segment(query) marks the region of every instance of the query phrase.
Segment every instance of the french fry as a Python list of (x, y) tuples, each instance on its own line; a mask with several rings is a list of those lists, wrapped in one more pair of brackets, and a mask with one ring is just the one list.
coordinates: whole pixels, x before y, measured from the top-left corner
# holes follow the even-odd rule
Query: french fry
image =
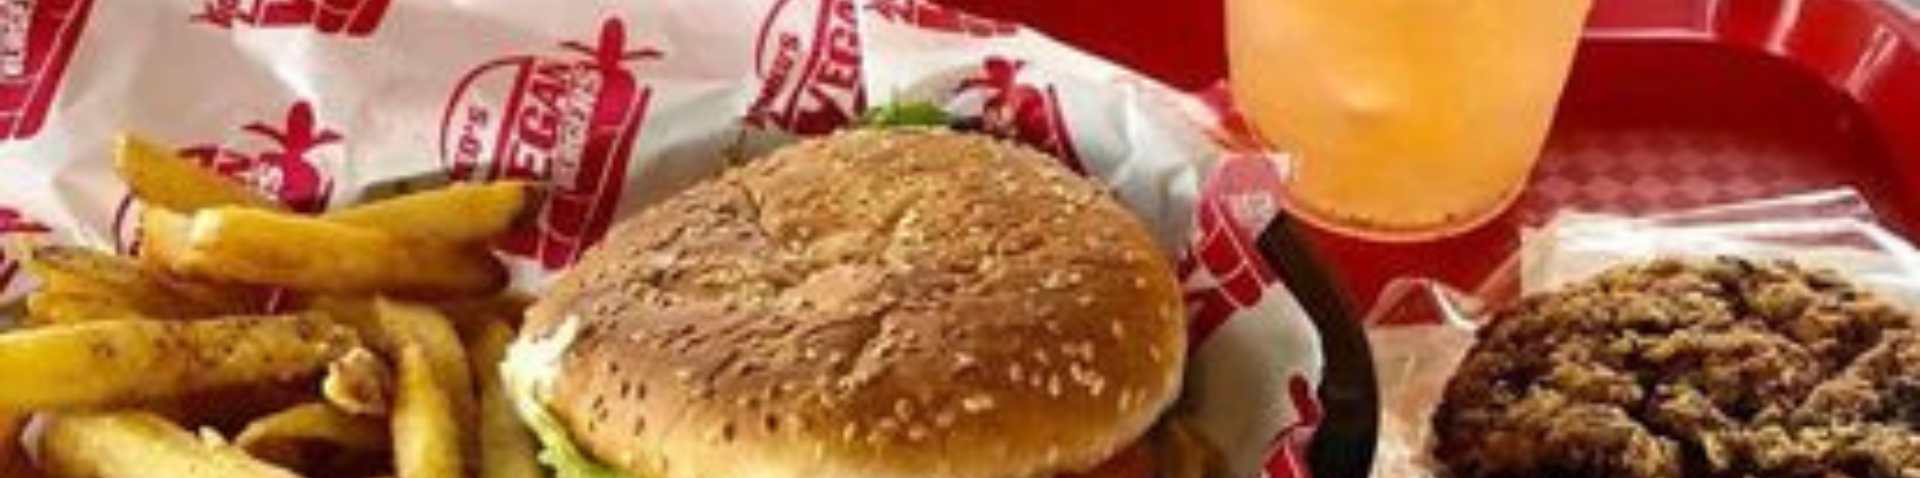
[(84, 322), (110, 320), (153, 320), (150, 316), (145, 315), (123, 297), (59, 291), (48, 288), (30, 294), (26, 300), (28, 325), (39, 326), (59, 324), (75, 324)]
[(103, 406), (170, 398), (236, 385), (287, 379), (313, 373), (358, 343), (355, 333), (318, 315), (238, 317), (192, 322), (136, 321), (106, 321), (28, 329), (0, 334), (0, 409), (32, 410)]
[[(436, 310), (426, 306), (380, 298), (373, 301), (373, 309), (378, 318), (380, 327), (392, 343), (388, 345), (390, 356), (397, 357), (404, 347), (416, 345), (422, 348), (436, 381), (446, 389), (452, 409), (460, 424), (471, 424), (477, 410), (469, 358), (459, 335), (450, 322)], [(468, 436), (466, 427), (462, 427), (462, 436)]]
[(135, 196), (156, 207), (188, 212), (203, 208), (228, 205), (280, 210), (284, 206), (238, 182), (220, 175), (147, 140), (130, 135), (122, 135), (118, 140), (115, 158), (115, 170), (127, 183)]
[[(202, 210), (191, 218), (182, 244), (155, 245), (169, 270), (189, 276), (277, 286), (307, 291), (351, 293), (385, 292), (421, 296), (474, 295), (493, 293), (505, 285), (505, 268), (483, 248), (404, 240), (374, 230), (334, 223), (324, 220), (245, 208), (221, 207)], [(172, 226), (171, 219), (161, 219), (162, 226)]]
[(138, 254), (139, 259), (142, 264), (154, 270), (168, 270), (168, 265), (185, 255), (192, 223), (191, 218), (180, 213), (160, 208), (143, 208), (140, 214), (140, 239)]
[(299, 377), (301, 379), (252, 383), (193, 392), (178, 397), (142, 402), (129, 407), (152, 412), (184, 426), (196, 426), (222, 430), (240, 430), (257, 418), (295, 406), (313, 401), (311, 377)]
[(381, 359), (365, 349), (356, 348), (329, 364), (327, 374), (322, 383), (322, 396), (330, 403), (344, 411), (357, 415), (384, 416), (390, 409), (394, 379), (391, 370)]
[(518, 418), (511, 403), (499, 370), (499, 364), (504, 360), (506, 348), (514, 338), (515, 332), (501, 321), (490, 321), (477, 327), (469, 339), (469, 351), (478, 388), (479, 410), (479, 478), (539, 478), (544, 476), (544, 472), (536, 457), (538, 450), (533, 437)]
[(463, 476), (466, 460), (461, 445), (462, 437), (453, 406), (452, 395), (457, 392), (439, 383), (425, 346), (415, 344), (403, 346), (398, 355), (399, 390), (391, 422), (396, 476), (400, 478), (453, 478)]
[(135, 478), (188, 476), (206, 478), (299, 478), (292, 472), (255, 459), (236, 449), (207, 442), (159, 416), (141, 411), (92, 415), (65, 415), (50, 419), (41, 437), (39, 457), (44, 468), (58, 476), (78, 478)]
[(380, 420), (352, 415), (326, 403), (315, 402), (300, 405), (258, 419), (247, 425), (234, 441), (235, 446), (260, 459), (295, 470), (310, 470), (327, 467), (330, 463), (315, 463), (315, 459), (324, 459), (326, 454), (343, 455), (370, 455), (385, 452), (389, 444), (387, 425)]
[(505, 181), (482, 184), (458, 183), (441, 188), (360, 205), (326, 214), (325, 219), (339, 223), (381, 231), (397, 236), (460, 244), (485, 242), (505, 232), (525, 215), (533, 195), (530, 184), (518, 181)]
[(256, 312), (263, 308), (267, 295), (264, 291), (238, 286), (216, 286), (194, 283), (167, 276), (142, 267), (132, 259), (93, 249), (71, 246), (46, 245), (25, 249), (24, 262), (28, 270), (43, 280), (45, 290), (90, 294), (115, 298), (132, 306), (143, 315), (162, 318), (188, 318)]

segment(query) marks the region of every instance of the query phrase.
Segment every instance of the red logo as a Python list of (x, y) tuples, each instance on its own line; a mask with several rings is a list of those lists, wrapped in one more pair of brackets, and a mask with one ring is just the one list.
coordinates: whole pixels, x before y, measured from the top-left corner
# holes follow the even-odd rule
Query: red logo
[(1278, 276), (1267, 266), (1257, 247), (1257, 237), (1277, 215), (1279, 175), (1270, 162), (1257, 157), (1228, 157), (1208, 180), (1196, 206), (1195, 220), (1198, 231), (1178, 266), (1185, 288), (1185, 298), (1190, 318), (1190, 335), (1195, 343), (1201, 342), (1235, 313), (1259, 304), (1265, 294), (1279, 286)]
[[(284, 204), (294, 212), (315, 213), (325, 210), (330, 200), (333, 184), (325, 169), (319, 166), (327, 146), (339, 143), (343, 138), (342, 134), (320, 126), (311, 105), (304, 101), (297, 101), (290, 106), (281, 125), (258, 122), (243, 125), (240, 130), (251, 134), (252, 141), (240, 141), (263, 146), (257, 152), (247, 152), (233, 148), (231, 144), (207, 143), (180, 148), (178, 154), (193, 160), (201, 166), (236, 180)], [(113, 229), (118, 244), (127, 252), (137, 251), (137, 221), (132, 221), (133, 199), (130, 195), (122, 200), (115, 213)]]
[(573, 55), (515, 55), (481, 65), (457, 83), (442, 120), (440, 151), (442, 162), (454, 180), (536, 179), (548, 182), (547, 200), (534, 229), (514, 232), (500, 244), (506, 252), (535, 258), (551, 269), (569, 265), (608, 230), (623, 189), (632, 146), (641, 129), (653, 89), (638, 83), (630, 62), (659, 58), (664, 53), (650, 48), (627, 50), (624, 24), (616, 18), (604, 21), (598, 45), (591, 47), (570, 41), (561, 46)]
[(0, 141), (29, 138), (41, 128), (86, 23), (92, 0), (0, 0)]
[(1310, 383), (1305, 377), (1295, 374), (1288, 378), (1288, 400), (1293, 406), (1298, 421), (1283, 428), (1274, 441), (1275, 451), (1267, 458), (1266, 467), (1270, 478), (1311, 478), (1311, 472), (1302, 454), (1310, 444), (1313, 435), (1325, 414)]
[(974, 15), (958, 10), (944, 7), (925, 0), (881, 0), (870, 5), (869, 9), (883, 18), (936, 31), (961, 34), (982, 38), (1009, 36), (1018, 32), (1019, 28), (1017, 24)]
[(854, 0), (820, 0), (818, 9), (789, 8), (793, 0), (778, 0), (770, 10), (760, 29), (755, 57), (756, 73), (762, 80), (761, 88), (745, 117), (747, 124), (762, 128), (773, 128), (804, 135), (828, 133), (852, 122), (864, 108), (865, 100), (861, 84), (860, 43), (855, 17)]
[[(29, 220), (17, 210), (5, 207), (0, 207), (0, 236), (15, 233), (48, 233), (50, 229), (43, 225)], [(4, 291), (16, 275), (19, 267), (17, 260), (6, 257), (4, 251), (0, 251), (0, 291)]]
[(291, 106), (282, 125), (278, 126), (257, 122), (247, 124), (241, 129), (270, 141), (273, 148), (249, 154), (225, 148), (218, 144), (202, 144), (181, 149), (180, 154), (196, 160), (203, 166), (240, 181), (282, 202), (294, 211), (311, 213), (326, 209), (332, 187), (331, 181), (307, 156), (317, 148), (338, 142), (344, 138), (338, 133), (318, 126), (311, 105), (301, 100)]
[(1054, 155), (1076, 172), (1085, 174), (1084, 165), (1077, 154), (1061, 110), (1059, 98), (1053, 85), (1038, 85), (1022, 82), (1019, 76), (1026, 65), (1024, 61), (995, 56), (987, 57), (979, 72), (961, 81), (955, 93), (961, 95), (972, 93), (984, 95), (983, 109), (977, 118), (962, 119), (963, 126), (974, 128), (986, 133), (1022, 142)]
[(190, 17), (190, 21), (228, 29), (241, 25), (259, 28), (280, 28), (310, 26), (321, 33), (360, 37), (368, 36), (378, 27), (392, 0), (203, 0), (201, 11)]

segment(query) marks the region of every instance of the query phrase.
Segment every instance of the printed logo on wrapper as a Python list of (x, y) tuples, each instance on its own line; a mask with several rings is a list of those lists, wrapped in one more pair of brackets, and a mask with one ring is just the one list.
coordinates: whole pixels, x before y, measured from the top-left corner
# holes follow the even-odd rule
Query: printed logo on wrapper
[[(1280, 179), (1276, 165), (1262, 156), (1229, 153), (1210, 178), (1196, 206), (1196, 235), (1179, 264), (1190, 321), (1190, 338), (1200, 344), (1223, 326), (1245, 314), (1259, 314), (1264, 301), (1292, 300), (1279, 276), (1265, 263), (1257, 244), (1258, 237), (1278, 217)], [(1274, 451), (1267, 461), (1268, 475), (1275, 478), (1305, 478), (1311, 476), (1301, 455), (1324, 415), (1310, 379), (1296, 370), (1285, 378), (1292, 422), (1281, 428), (1272, 439)]]
[(257, 28), (284, 28), (311, 27), (321, 33), (357, 37), (369, 36), (378, 28), (392, 0), (198, 0), (202, 2), (199, 10), (188, 19), (192, 22), (227, 29), (243, 26)]
[(958, 104), (979, 104), (980, 110), (973, 114), (962, 114), (961, 126), (1021, 142), (1051, 154), (1077, 173), (1086, 174), (1085, 166), (1076, 150), (1054, 85), (1030, 82), (1023, 73), (1027, 66), (1026, 61), (998, 56), (988, 56), (979, 70), (961, 81), (954, 93)]
[[(291, 104), (280, 123), (250, 122), (237, 129), (246, 133), (239, 142), (203, 143), (180, 148), (177, 153), (206, 168), (238, 181), (284, 204), (294, 212), (317, 213), (327, 209), (334, 185), (326, 169), (319, 165), (344, 156), (337, 148), (345, 136), (320, 124), (311, 105), (304, 100)], [(125, 197), (116, 212), (114, 226), (117, 242), (126, 252), (135, 250), (137, 220), (133, 221), (133, 197)], [(250, 152), (238, 149), (237, 145), (256, 145), (259, 149)]]
[(67, 66), (86, 23), (93, 0), (0, 0), (0, 141), (30, 138), (42, 128), (54, 98), (63, 83)]
[(505, 252), (535, 259), (547, 268), (564, 268), (607, 232), (620, 199), (634, 142), (641, 130), (653, 89), (638, 82), (632, 63), (661, 57), (664, 53), (650, 48), (628, 49), (624, 24), (616, 17), (603, 22), (598, 45), (590, 47), (576, 42), (563, 42), (564, 54), (510, 56), (478, 66), (455, 85), (442, 121), (440, 151), (442, 164), (455, 181), (526, 179), (545, 181), (549, 187), (545, 204), (531, 228), (513, 232), (499, 243)]
[(1019, 32), (1019, 25), (972, 14), (938, 5), (926, 0), (882, 0), (871, 3), (868, 7), (882, 18), (935, 31), (962, 34), (978, 38), (987, 38), (1009, 36)]
[[(0, 205), (0, 241), (8, 240), (10, 235), (26, 233), (43, 233), (50, 232), (49, 228), (39, 223), (32, 221), (19, 211)], [(0, 249), (0, 293), (6, 292), (16, 278), (20, 265), (17, 259), (7, 256), (4, 249)]]
[(856, 9), (854, 0), (777, 0), (760, 26), (755, 54), (756, 74), (761, 78), (761, 86), (745, 117), (746, 123), (754, 127), (776, 129), (800, 135), (826, 134), (850, 123), (864, 110), (865, 99), (861, 76), (860, 39), (855, 21)]

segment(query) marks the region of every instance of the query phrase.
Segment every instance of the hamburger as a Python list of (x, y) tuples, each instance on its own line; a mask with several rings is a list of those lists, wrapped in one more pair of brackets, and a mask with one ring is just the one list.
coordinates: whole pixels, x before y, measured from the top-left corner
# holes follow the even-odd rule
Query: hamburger
[(1174, 270), (1140, 221), (1099, 187), (1041, 153), (983, 136), (930, 128), (859, 129), (791, 145), (675, 195), (628, 218), (556, 281), (533, 307), (502, 368), (518, 409), (546, 447), (541, 457), (563, 477), (628, 478), (795, 477), (968, 477), (973, 478), (1197, 476), (1205, 468), (1205, 449), (1182, 428), (1162, 421), (1180, 394), (1187, 342), (1184, 308)]

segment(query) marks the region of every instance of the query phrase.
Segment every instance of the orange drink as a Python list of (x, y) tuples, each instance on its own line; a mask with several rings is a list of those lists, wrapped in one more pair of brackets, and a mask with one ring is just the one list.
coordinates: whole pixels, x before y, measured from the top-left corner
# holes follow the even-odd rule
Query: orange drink
[(1226, 0), (1231, 89), (1241, 110), (1265, 139), (1291, 155), (1289, 209), (1321, 226), (1377, 240), (1414, 240), (1463, 231), (1498, 215), (1522, 190), (1543, 143), (1591, 0)]

